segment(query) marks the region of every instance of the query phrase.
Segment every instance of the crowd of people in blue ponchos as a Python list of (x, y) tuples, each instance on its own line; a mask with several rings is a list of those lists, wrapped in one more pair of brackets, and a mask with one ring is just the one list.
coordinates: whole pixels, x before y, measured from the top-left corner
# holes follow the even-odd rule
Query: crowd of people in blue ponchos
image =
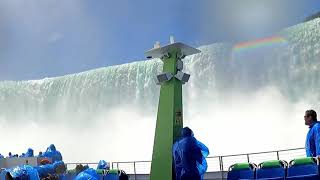
[[(52, 175), (59, 171), (65, 171), (65, 166), (63, 160), (62, 162), (62, 157), (61, 153), (57, 150), (56, 149), (55, 145), (51, 144), (46, 150), (44, 153), (40, 152), (37, 156), (34, 156), (34, 152), (33, 149), (29, 148), (26, 153), (22, 153), (20, 156), (16, 155), (12, 155), (11, 151), (8, 156), (5, 158), (13, 158), (17, 157), (22, 158), (34, 157), (38, 157), (42, 158), (41, 165), (39, 166), (33, 167), (29, 165), (24, 165), (15, 167), (8, 169), (2, 170), (4, 171), (0, 174), (7, 178), (12, 179), (21, 179), (38, 180), (41, 178), (49, 176), (47, 175)], [(3, 154), (0, 158), (4, 158)], [(0, 179), (3, 178), (2, 176)]]
[[(56, 148), (52, 143), (43, 154), (41, 151), (40, 151), (38, 155), (35, 156), (32, 148), (28, 148), (27, 152), (25, 153), (20, 154), (22, 155), (15, 154), (13, 155), (10, 151), (6, 158), (22, 157), (46, 157), (50, 158), (54, 161), (58, 160), (61, 161), (62, 161), (62, 157), (60, 152), (56, 150)], [(0, 154), (0, 159), (3, 158), (5, 158), (4, 156)]]
[[(203, 178), (203, 176), (207, 169), (206, 157), (208, 156), (209, 152), (208, 148), (194, 137), (194, 135), (191, 129), (187, 127), (182, 129), (180, 138), (174, 143), (173, 148), (173, 154), (175, 174), (175, 179), (178, 180), (199, 180)], [(12, 177), (14, 179), (18, 178), (18, 180), (22, 178), (27, 175), (29, 180), (39, 180), (58, 173), (62, 173), (66, 171), (66, 168), (62, 160), (62, 156), (60, 152), (56, 148), (52, 143), (43, 154), (41, 151), (38, 155), (34, 156), (34, 152), (33, 149), (29, 148), (26, 153), (22, 153), (19, 157), (33, 157), (49, 158), (53, 161), (48, 162), (36, 167), (34, 167), (27, 165), (20, 166), (9, 169), (6, 169), (7, 175)], [(83, 180), (87, 179), (98, 180), (96, 170), (88, 167), (82, 169), (75, 178), (77, 180)], [(109, 164), (102, 160), (101, 160), (98, 165), (97, 169), (109, 169)], [(13, 155), (10, 152), (7, 158), (18, 157), (17, 155)], [(2, 154), (0, 158), (4, 158)]]
[[(62, 156), (60, 152), (56, 150), (55, 145), (51, 144), (43, 154), (41, 151), (40, 151), (38, 155), (35, 156), (34, 154), (34, 150), (32, 148), (28, 148), (27, 152), (25, 153), (20, 154), (22, 155), (15, 154), (13, 155), (10, 151), (6, 158), (23, 157), (46, 157), (51, 158), (53, 162), (56, 161), (62, 161)], [(0, 158), (5, 158), (4, 156), (0, 154)]]
[[(41, 165), (37, 166), (23, 165), (18, 166), (8, 169), (4, 169), (0, 170), (0, 179), (32, 180), (58, 180), (65, 176), (67, 172), (66, 166), (62, 160), (62, 156), (60, 152), (56, 148), (52, 143), (43, 154), (41, 151), (37, 156), (34, 156), (33, 151), (30, 147), (26, 153), (22, 153), (19, 157), (10, 153), (6, 158), (13, 158), (17, 157), (19, 158), (38, 157), (41, 161)], [(89, 168), (88, 166), (84, 166), (78, 170), (73, 173), (70, 173), (71, 177), (76, 180), (96, 180), (100, 179), (98, 175), (97, 170), (109, 170), (110, 166), (106, 161), (100, 160), (98, 164), (97, 169)], [(1, 155), (1, 158), (5, 158), (5, 157)]]

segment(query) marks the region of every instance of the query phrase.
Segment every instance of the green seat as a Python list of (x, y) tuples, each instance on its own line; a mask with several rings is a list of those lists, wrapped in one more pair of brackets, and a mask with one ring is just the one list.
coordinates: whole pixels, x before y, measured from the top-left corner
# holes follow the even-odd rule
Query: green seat
[(97, 174), (101, 174), (99, 175), (104, 174), (104, 169), (98, 169), (96, 170)]
[(279, 168), (284, 166), (282, 161), (278, 160), (270, 160), (272, 161), (267, 161), (263, 162), (259, 165), (261, 169), (262, 168)]
[(108, 174), (119, 174), (119, 170), (117, 169), (112, 169), (108, 171)]
[(252, 169), (250, 164), (248, 163), (239, 163), (235, 164), (231, 167), (233, 171), (234, 170), (241, 170), (248, 169)]
[(307, 157), (305, 158), (299, 158), (295, 159), (290, 162), (290, 165), (294, 166), (301, 165), (316, 164), (317, 164), (316, 160), (312, 157)]

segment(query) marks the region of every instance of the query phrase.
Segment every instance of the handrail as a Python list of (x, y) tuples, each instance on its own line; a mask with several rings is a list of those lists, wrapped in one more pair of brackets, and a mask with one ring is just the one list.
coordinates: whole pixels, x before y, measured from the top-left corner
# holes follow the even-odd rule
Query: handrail
[(223, 157), (229, 157), (236, 156), (240, 156), (249, 155), (247, 154), (252, 155), (261, 154), (272, 153), (281, 152), (292, 151), (306, 149), (304, 148), (295, 148), (291, 149), (284, 150), (270, 151), (265, 151), (261, 152), (249, 153), (237, 154), (231, 155), (215, 156), (210, 157), (210, 156), (206, 158), (210, 158)]
[[(229, 155), (213, 156), (208, 156), (207, 159), (210, 158), (228, 157), (239, 156), (252, 155), (261, 154), (272, 153), (281, 152), (292, 151), (306, 149), (304, 148), (293, 148), (291, 149), (282, 150), (270, 151), (256, 152), (252, 153), (248, 153), (238, 154)], [(150, 161), (144, 160), (146, 161), (116, 161), (111, 163), (132, 163), (134, 162), (139, 163), (152, 162), (149, 160)]]
[[(294, 148), (290, 149), (286, 149), (273, 151), (267, 151), (250, 153), (246, 153), (229, 155), (215, 156), (211, 156), (207, 157), (208, 164), (208, 168), (209, 168), (208, 172), (225, 171), (225, 168), (229, 168), (230, 164), (228, 166), (228, 163), (230, 163), (230, 160), (224, 162), (224, 159), (231, 157), (242, 157), (247, 160), (246, 161), (250, 162), (253, 158), (254, 159), (258, 157), (252, 157), (253, 155), (268, 154), (274, 153), (274, 160), (276, 159), (281, 160), (280, 156), (282, 152), (290, 152), (300, 150), (304, 150), (304, 148)], [(131, 168), (126, 170), (132, 172), (133, 175), (140, 174), (141, 174), (141, 173), (137, 172), (137, 167), (139, 163), (151, 163), (151, 161), (119, 161), (117, 162), (110, 162), (111, 168), (115, 168), (114, 167), (119, 169), (119, 165), (130, 165)], [(72, 165), (81, 164), (88, 164), (86, 165), (93, 164), (99, 164), (97, 163), (77, 163), (71, 162), (73, 163), (66, 163), (68, 166), (68, 164)], [(212, 166), (211, 165), (209, 160), (216, 159), (216, 161), (211, 161), (212, 162), (216, 162), (216, 164)], [(144, 170), (148, 169), (147, 170), (147, 171), (142, 173), (143, 174), (146, 174), (149, 170), (150, 168), (148, 164)], [(215, 170), (210, 169), (210, 165), (211, 167), (216, 167)], [(302, 152), (299, 153), (302, 154)], [(233, 162), (236, 163), (238, 162)]]

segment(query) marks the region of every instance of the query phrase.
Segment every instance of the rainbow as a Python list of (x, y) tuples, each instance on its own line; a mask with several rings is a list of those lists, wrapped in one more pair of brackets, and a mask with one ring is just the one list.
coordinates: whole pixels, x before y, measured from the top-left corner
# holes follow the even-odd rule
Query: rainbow
[(277, 44), (283, 44), (287, 42), (287, 40), (282, 37), (278, 36), (274, 36), (272, 37), (271, 37), (260, 39), (253, 41), (239, 43), (234, 45), (233, 50), (233, 51), (237, 52), (250, 49), (254, 49), (267, 46), (273, 46)]

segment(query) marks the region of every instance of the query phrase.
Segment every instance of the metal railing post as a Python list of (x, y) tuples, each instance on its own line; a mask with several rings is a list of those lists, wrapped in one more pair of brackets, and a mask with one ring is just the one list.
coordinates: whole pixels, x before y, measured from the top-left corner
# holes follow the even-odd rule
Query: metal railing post
[(117, 168), (119, 171), (119, 163), (117, 161)]
[(250, 163), (249, 154), (247, 154), (247, 159), (248, 163)]
[(224, 170), (223, 163), (223, 156), (219, 156), (220, 168), (221, 172), (222, 171)]
[(134, 179), (136, 180), (136, 162), (134, 160), (133, 164), (134, 168)]
[(280, 160), (279, 155), (279, 151), (275, 152), (277, 153), (277, 160)]

